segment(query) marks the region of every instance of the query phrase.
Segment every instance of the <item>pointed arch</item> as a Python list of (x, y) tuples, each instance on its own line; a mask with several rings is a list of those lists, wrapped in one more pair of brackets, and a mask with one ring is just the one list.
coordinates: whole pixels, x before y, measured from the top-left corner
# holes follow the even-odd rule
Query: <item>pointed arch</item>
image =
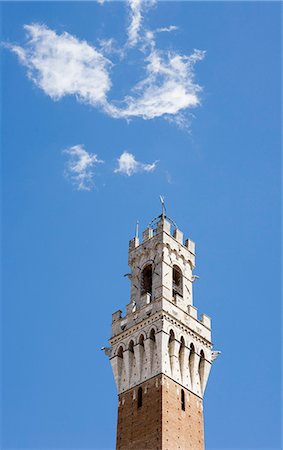
[(170, 364), (171, 374), (173, 370), (174, 348), (175, 342), (175, 335), (173, 330), (171, 329), (169, 333), (168, 346), (168, 351)]
[(200, 381), (201, 392), (203, 392), (204, 373), (205, 365), (205, 357), (204, 352), (202, 349), (200, 352), (200, 357), (199, 361), (198, 370)]
[(182, 335), (180, 340), (179, 357), (179, 364), (180, 368), (181, 378), (183, 381), (184, 373), (184, 367), (185, 349), (185, 341), (183, 336)]
[(171, 353), (170, 350), (174, 349), (173, 348), (173, 346), (175, 339), (175, 334), (173, 330), (171, 329), (170, 328), (169, 337), (168, 344), (169, 350), (169, 354)]
[(144, 338), (145, 340), (144, 334), (141, 334), (139, 337), (138, 343), (143, 347), (144, 347)]
[(134, 351), (134, 341), (132, 340), (131, 339), (128, 346), (128, 350), (133, 353)]
[(117, 354), (117, 356), (123, 359), (123, 348), (121, 345), (118, 349)]
[(154, 343), (156, 340), (155, 333), (156, 335), (156, 333), (154, 328), (152, 328), (149, 335), (149, 337)]
[(190, 346), (189, 363), (189, 369), (191, 384), (192, 389), (193, 389), (194, 383), (194, 370), (195, 352), (195, 348), (193, 343), (191, 343)]

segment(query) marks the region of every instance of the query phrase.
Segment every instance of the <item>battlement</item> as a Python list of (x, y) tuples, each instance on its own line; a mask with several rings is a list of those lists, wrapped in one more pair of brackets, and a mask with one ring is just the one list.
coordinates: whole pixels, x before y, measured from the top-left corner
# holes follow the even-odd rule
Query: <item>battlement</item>
[(112, 314), (112, 338), (134, 326), (151, 316), (157, 312), (162, 311), (167, 312), (185, 324), (189, 324), (191, 328), (206, 339), (210, 340), (211, 324), (211, 318), (205, 314), (201, 314), (200, 319), (198, 319), (198, 312), (197, 308), (191, 305), (188, 306), (188, 311), (186, 312), (180, 309), (178, 305), (165, 299), (160, 299), (154, 302), (150, 302), (149, 296), (145, 296), (142, 307), (137, 311), (131, 302), (126, 307), (126, 315), (122, 317), (122, 311), (118, 310)]
[(189, 239), (183, 240), (183, 232), (176, 227), (171, 231), (172, 227), (170, 222), (163, 217), (157, 224), (154, 228), (149, 226), (149, 227), (145, 229), (142, 233), (142, 239), (141, 243), (137, 235), (129, 241), (129, 252), (133, 251), (138, 247), (161, 233), (165, 233), (170, 236), (185, 248), (193, 255), (195, 255), (195, 242)]

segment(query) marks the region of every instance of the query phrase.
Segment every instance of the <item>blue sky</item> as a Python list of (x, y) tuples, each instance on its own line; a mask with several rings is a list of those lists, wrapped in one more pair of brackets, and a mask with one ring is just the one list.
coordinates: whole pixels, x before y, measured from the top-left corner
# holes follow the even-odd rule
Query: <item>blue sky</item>
[(133, 237), (136, 219), (142, 229), (160, 212), (159, 193), (165, 196), (168, 212), (185, 235), (196, 241), (198, 282), (194, 284), (194, 302), (198, 309), (212, 317), (214, 347), (222, 352), (212, 369), (204, 400), (206, 449), (280, 449), (280, 233), (281, 23), (281, 4), (272, 2), (169, 2), (127, 3), (107, 1), (103, 3), (89, 2), (2, 2), (2, 205), (3, 291), (2, 314), (2, 449), (51, 449), (115, 449), (117, 403), (116, 390), (109, 362), (100, 350), (110, 336), (111, 313), (129, 303), (129, 285), (126, 277), (128, 240)]

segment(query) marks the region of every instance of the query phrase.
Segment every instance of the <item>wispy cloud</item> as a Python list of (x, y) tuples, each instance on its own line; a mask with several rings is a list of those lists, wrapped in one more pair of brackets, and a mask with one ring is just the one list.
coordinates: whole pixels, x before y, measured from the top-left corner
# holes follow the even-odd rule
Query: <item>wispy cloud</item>
[[(143, 14), (150, 7), (155, 4), (156, 0), (128, 0), (129, 24), (127, 31), (127, 41), (125, 45), (119, 47), (113, 37), (99, 41), (98, 48), (67, 33), (59, 34), (45, 26), (40, 24), (24, 25), (29, 39), (24, 46), (9, 45), (10, 49), (17, 55), (21, 63), (27, 67), (29, 76), (35, 84), (54, 100), (58, 100), (67, 95), (75, 95), (77, 99), (99, 109), (113, 118), (130, 120), (137, 117), (147, 120), (162, 118), (174, 123), (181, 128), (188, 128), (189, 122), (185, 115), (187, 111), (200, 105), (200, 97), (202, 89), (195, 81), (195, 64), (204, 58), (205, 52), (195, 49), (191, 55), (183, 55), (176, 51), (168, 51), (157, 48), (155, 39), (156, 33), (174, 31), (177, 27), (172, 25), (154, 30), (147, 30), (143, 25)], [(111, 71), (115, 69), (117, 64), (124, 64), (128, 49), (136, 45), (141, 55), (140, 75), (140, 81), (134, 85), (124, 97), (120, 99), (110, 98), (110, 90), (112, 86)], [(109, 55), (118, 56), (119, 61), (114, 65), (109, 59)]]
[(142, 25), (143, 17), (142, 13), (151, 7), (156, 4), (156, 0), (128, 0), (129, 16), (129, 20), (130, 22), (127, 31), (128, 36), (128, 40), (127, 45), (131, 47), (136, 45), (140, 39), (140, 33), (142, 29)]
[(89, 152), (85, 149), (83, 145), (76, 145), (63, 150), (63, 153), (68, 156), (68, 160), (65, 167), (65, 175), (67, 179), (69, 179), (77, 190), (84, 190), (89, 191), (93, 188), (94, 184), (94, 167), (98, 164), (105, 162), (98, 159), (97, 155)]
[(143, 163), (136, 160), (134, 155), (126, 151), (124, 151), (118, 159), (118, 167), (113, 171), (116, 173), (121, 173), (130, 176), (140, 172), (153, 172), (155, 169), (158, 161), (153, 162), (155, 163), (147, 164)]
[(173, 116), (188, 108), (194, 108), (200, 104), (199, 94), (201, 90), (200, 86), (194, 82), (194, 67), (195, 63), (204, 58), (204, 52), (196, 50), (189, 56), (184, 56), (170, 52), (166, 53), (155, 50), (147, 58), (148, 64), (146, 70), (147, 74), (145, 78), (136, 85), (132, 90), (133, 94), (125, 97), (123, 107), (117, 107), (112, 104), (107, 105), (108, 113), (114, 117), (121, 118), (141, 117), (144, 119), (151, 119), (163, 116)]
[(114, 38), (110, 38), (106, 39), (98, 39), (100, 52), (104, 55), (117, 55), (121, 60), (125, 55), (125, 51), (123, 47), (119, 47), (117, 43)]
[(178, 30), (178, 27), (174, 25), (171, 25), (167, 27), (162, 27), (155, 30), (156, 33), (169, 32), (175, 31)]
[(111, 87), (111, 81), (108, 71), (111, 64), (95, 47), (91, 46), (85, 41), (81, 41), (66, 32), (60, 35), (43, 25), (39, 24), (24, 25), (28, 38), (25, 47), (10, 45), (10, 49), (16, 54), (20, 60), (28, 69), (28, 75), (34, 82), (39, 87), (54, 100), (58, 100), (67, 95), (75, 95), (79, 100), (96, 106), (104, 103), (107, 93)]

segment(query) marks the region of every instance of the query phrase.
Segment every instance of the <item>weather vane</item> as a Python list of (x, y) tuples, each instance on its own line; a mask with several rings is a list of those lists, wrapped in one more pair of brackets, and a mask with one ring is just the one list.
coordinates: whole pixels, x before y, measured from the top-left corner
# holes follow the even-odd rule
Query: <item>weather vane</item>
[(162, 206), (162, 218), (164, 218), (166, 213), (166, 211), (164, 197), (163, 195), (158, 196), (160, 197), (160, 201)]
[(153, 227), (156, 222), (160, 219), (165, 220), (163, 219), (167, 218), (175, 228), (177, 228), (177, 226), (175, 222), (169, 217), (168, 218), (167, 213), (165, 205), (164, 195), (159, 195), (160, 200), (162, 207), (162, 212), (159, 216), (155, 218), (149, 223), (148, 227), (151, 228)]

